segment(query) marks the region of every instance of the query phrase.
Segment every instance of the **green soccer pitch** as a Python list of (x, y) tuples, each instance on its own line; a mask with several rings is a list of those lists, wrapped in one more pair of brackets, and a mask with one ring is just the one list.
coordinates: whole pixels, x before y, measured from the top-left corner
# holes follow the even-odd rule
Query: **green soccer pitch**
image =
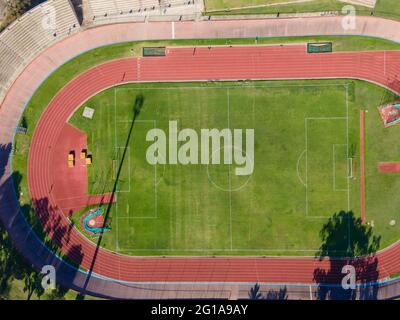
[[(125, 254), (144, 255), (314, 255), (320, 245), (319, 232), (335, 212), (352, 210), (359, 217), (359, 109), (369, 110), (366, 114), (366, 159), (367, 221), (374, 221), (374, 233), (382, 236), (381, 246), (385, 246), (397, 240), (399, 226), (390, 226), (389, 221), (397, 218), (396, 208), (400, 203), (396, 195), (399, 188), (396, 175), (382, 175), (377, 172), (377, 161), (398, 159), (391, 142), (400, 136), (400, 127), (384, 128), (375, 107), (384, 101), (390, 101), (395, 98), (382, 88), (361, 81), (339, 80), (309, 81), (269, 81), (226, 83), (131, 84), (109, 89), (95, 96), (78, 109), (70, 120), (71, 124), (87, 133), (89, 150), (93, 155), (94, 162), (89, 171), (89, 192), (94, 194), (112, 191), (116, 175), (132, 121), (132, 109), (138, 96), (143, 98), (143, 105), (135, 122), (117, 185), (117, 201), (111, 208), (109, 219), (111, 230), (106, 232), (102, 241), (102, 247)], [(250, 176), (235, 176), (233, 165), (149, 164), (146, 159), (146, 151), (153, 142), (146, 141), (146, 134), (153, 128), (163, 129), (168, 135), (169, 121), (177, 121), (179, 129), (190, 128), (199, 133), (201, 129), (255, 129), (254, 170)], [(85, 106), (95, 109), (94, 119), (90, 120), (81, 117)], [(76, 227), (86, 209), (72, 217)]]

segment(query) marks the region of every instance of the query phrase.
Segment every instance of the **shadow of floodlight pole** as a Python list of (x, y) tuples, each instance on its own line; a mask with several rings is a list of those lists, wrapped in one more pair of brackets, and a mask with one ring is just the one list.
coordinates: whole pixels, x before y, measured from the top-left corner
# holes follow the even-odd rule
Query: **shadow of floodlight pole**
[(140, 112), (144, 102), (144, 98), (142, 94), (141, 94), (136, 97), (133, 112), (133, 116), (131, 124), (129, 130), (124, 149), (118, 168), (110, 199), (107, 205), (107, 209), (104, 218), (104, 222), (103, 227), (101, 231), (96, 245), (96, 249), (94, 254), (92, 260), (83, 288), (82, 293), (84, 295), (92, 274), (96, 260), (100, 247), (101, 242), (104, 234), (104, 228), (109, 216), (113, 203), (117, 189), (118, 182), (120, 177), (124, 161), (128, 147), (130, 142), (131, 136), (136, 119)]

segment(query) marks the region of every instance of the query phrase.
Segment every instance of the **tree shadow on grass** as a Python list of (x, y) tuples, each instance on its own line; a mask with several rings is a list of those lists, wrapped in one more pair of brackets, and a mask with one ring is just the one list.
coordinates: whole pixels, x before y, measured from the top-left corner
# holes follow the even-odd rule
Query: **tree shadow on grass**
[[(372, 227), (362, 224), (361, 218), (355, 217), (352, 211), (347, 212), (342, 211), (333, 215), (323, 227), (320, 233), (322, 244), (319, 250), (316, 254), (320, 261), (328, 259), (329, 263), (329, 269), (320, 268), (314, 269), (314, 280), (318, 285), (317, 298), (322, 300), (329, 299), (349, 300), (360, 299), (377, 299), (378, 287), (370, 284), (378, 280), (379, 276), (378, 267), (378, 259), (375, 254), (378, 250), (380, 245), (381, 237), (373, 234)], [(343, 267), (348, 265), (353, 266), (355, 270), (358, 288), (345, 290), (342, 286), (342, 279), (347, 275), (342, 272)]]

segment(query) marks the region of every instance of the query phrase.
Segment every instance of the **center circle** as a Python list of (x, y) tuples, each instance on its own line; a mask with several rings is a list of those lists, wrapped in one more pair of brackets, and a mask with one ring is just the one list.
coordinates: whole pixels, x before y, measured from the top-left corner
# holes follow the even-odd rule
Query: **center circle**
[[(216, 153), (221, 153), (221, 151), (225, 150), (225, 146), (213, 151), (207, 166), (207, 175), (210, 182), (217, 188), (221, 190), (226, 192), (230, 192), (239, 191), (247, 185), (251, 178), (253, 173), (245, 176), (235, 175), (235, 169), (239, 166), (233, 163), (231, 164), (212, 164), (212, 159)], [(244, 154), (248, 160), (252, 162), (254, 167), (254, 160), (249, 158), (246, 152), (236, 147), (227, 147), (240, 152)], [(221, 170), (221, 166), (224, 166), (225, 168)], [(225, 173), (229, 177), (226, 179)], [(234, 157), (232, 151), (232, 160)]]

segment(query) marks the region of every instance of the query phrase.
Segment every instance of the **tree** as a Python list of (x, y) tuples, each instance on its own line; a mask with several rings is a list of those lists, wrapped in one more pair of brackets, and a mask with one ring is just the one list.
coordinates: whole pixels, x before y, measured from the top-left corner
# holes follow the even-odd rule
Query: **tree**
[(43, 295), (45, 291), (41, 284), (42, 280), (42, 275), (36, 271), (32, 269), (31, 272), (26, 271), (24, 278), (24, 283), (25, 285), (23, 291), (28, 293), (27, 300), (30, 300), (33, 294), (34, 294), (35, 292), (39, 299), (42, 295)]
[(0, 299), (5, 299), (9, 293), (10, 287), (10, 283), (13, 277), (12, 271), (13, 269), (13, 255), (10, 242), (7, 234), (0, 224)]
[(5, 17), (1, 26), (0, 27), (0, 31), (15, 20), (17, 19), (28, 10), (31, 6), (32, 5), (31, 0), (10, 0), (6, 2), (5, 13)]
[(57, 284), (55, 289), (48, 291), (45, 296), (46, 300), (63, 300), (65, 299), (65, 295), (68, 291), (68, 289), (66, 289), (58, 284)]
[[(328, 269), (324, 268), (318, 268), (314, 270), (314, 280), (319, 285), (317, 295), (318, 299), (338, 299), (342, 300), (363, 299), (376, 299), (378, 291), (378, 286), (368, 285), (377, 281), (379, 274), (378, 267), (378, 258), (375, 253), (377, 252), (380, 246), (381, 237), (373, 234), (373, 230), (371, 226), (363, 224), (361, 218), (354, 215), (353, 211), (340, 211), (329, 218), (320, 231), (321, 245), (316, 255), (321, 260), (328, 260), (330, 265)], [(354, 266), (356, 274), (356, 280), (359, 286), (359, 289), (345, 289), (340, 285), (343, 278), (342, 269), (348, 265)]]

